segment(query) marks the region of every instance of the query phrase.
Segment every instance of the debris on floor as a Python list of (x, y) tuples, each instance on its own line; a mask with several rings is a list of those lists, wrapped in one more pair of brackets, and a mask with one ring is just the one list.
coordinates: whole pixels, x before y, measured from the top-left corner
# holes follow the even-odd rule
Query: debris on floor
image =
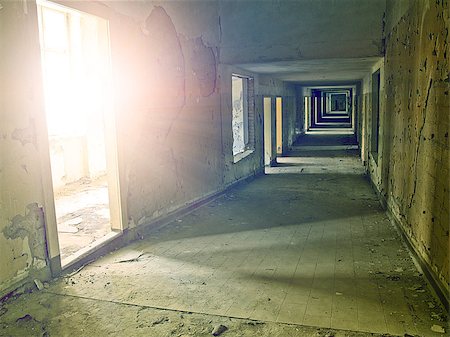
[(77, 233), (79, 230), (76, 226), (80, 225), (82, 223), (83, 219), (80, 217), (75, 217), (77, 218), (73, 218), (60, 223), (58, 223), (58, 232), (61, 233)]
[[(319, 180), (304, 176), (288, 179), (278, 174), (258, 179), (237, 191), (234, 200), (220, 199), (222, 206), (215, 202), (215, 208), (203, 207), (196, 210), (196, 216), (185, 215), (182, 225), (175, 221), (156, 231), (157, 235), (133, 243), (84, 266), (73, 273), (51, 282), (48, 291), (36, 291), (0, 304), (0, 336), (74, 336), (179, 336), (202, 337), (211, 336), (213, 329), (221, 325), (227, 328), (220, 336), (259, 337), (326, 337), (403, 336), (406, 331), (410, 336), (435, 337), (443, 334), (430, 329), (433, 325), (448, 330), (444, 322), (431, 315), (445, 314), (439, 302), (434, 299), (420, 273), (416, 269), (406, 250), (398, 250), (402, 243), (363, 177), (335, 175), (335, 181)], [(334, 205), (338, 196), (342, 207), (322, 211), (317, 204)], [(323, 308), (328, 299), (337, 305), (336, 311)], [(287, 208), (285, 216), (272, 215), (274, 209)], [(312, 313), (320, 311), (325, 319), (312, 321)], [(331, 329), (332, 321), (339, 322), (341, 330)], [(377, 242), (383, 242), (372, 254), (369, 250)], [(372, 202), (373, 210), (367, 210), (365, 202)], [(334, 315), (339, 312), (341, 317), (350, 317), (347, 322)], [(228, 226), (231, 213), (235, 227)], [(278, 187), (265, 193), (272, 184)], [(374, 321), (383, 323), (374, 329)], [(15, 320), (23, 317), (20, 324)], [(367, 321), (357, 319), (364, 316)]]
[(335, 337), (335, 332), (329, 329), (323, 329), (319, 328), (318, 330), (317, 328), (316, 335), (314, 336), (321, 337)]
[(214, 336), (219, 336), (224, 332), (229, 329), (225, 326), (221, 324), (220, 325), (216, 325), (213, 330), (211, 334)]
[(418, 284), (414, 285), (413, 287), (407, 288), (410, 290), (418, 292), (425, 292), (425, 290), (422, 285)]
[(165, 316), (161, 316), (163, 317), (160, 317), (154, 321), (153, 320), (152, 325), (155, 325), (160, 324), (166, 322), (170, 321), (169, 320), (169, 318)]
[(114, 263), (124, 263), (135, 262), (139, 261), (140, 258), (146, 254), (142, 252), (141, 252), (135, 256), (128, 258), (124, 258), (117, 261)]
[(431, 316), (432, 318), (437, 320), (440, 321), (445, 321), (446, 319), (445, 315), (441, 313), (439, 313), (431, 312)]
[[(0, 336), (25, 336), (29, 337), (58, 336), (71, 336), (75, 335), (86, 336), (151, 336), (198, 337), (211, 335), (213, 331), (221, 334), (215, 336), (263, 337), (305, 336), (316, 337), (390, 337), (394, 335), (361, 332), (312, 327), (295, 324), (286, 324), (267, 321), (232, 318), (228, 318), (225, 325), (222, 317), (213, 315), (165, 310), (136, 305), (83, 298), (55, 294), (44, 291), (25, 293), (15, 298), (7, 300), (0, 305)], [(441, 326), (436, 325), (430, 334), (420, 334), (416, 336), (427, 336), (433, 333), (444, 334)], [(415, 333), (404, 337), (416, 337)], [(227, 329), (222, 331), (223, 327)]]
[(440, 333), (444, 333), (446, 332), (444, 328), (442, 326), (438, 325), (433, 325), (431, 328), (432, 331), (435, 332)]
[(40, 291), (44, 289), (44, 285), (39, 279), (35, 279), (34, 281), (34, 285), (35, 284), (37, 289)]
[(16, 319), (17, 324), (18, 323), (22, 323), (27, 322), (34, 320), (34, 319), (31, 315), (27, 314), (23, 316)]

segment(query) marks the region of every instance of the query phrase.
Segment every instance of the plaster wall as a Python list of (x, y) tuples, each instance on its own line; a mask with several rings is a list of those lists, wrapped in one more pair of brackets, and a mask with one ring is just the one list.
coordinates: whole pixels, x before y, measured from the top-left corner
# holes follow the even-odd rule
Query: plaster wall
[(384, 172), (370, 164), (371, 177), (386, 200), (388, 207), (401, 226), (420, 257), (427, 263), (435, 278), (447, 294), (449, 289), (449, 144), (448, 136), (449, 130), (449, 28), (448, 1), (414, 1), (407, 10), (388, 1), (388, 9), (394, 21), (387, 24), (393, 28), (386, 35), (386, 54), (384, 74), (385, 92), (383, 98), (386, 114), (381, 117), (382, 141), (381, 154), (387, 169)]
[(121, 189), (126, 208), (125, 228), (146, 224), (194, 200), (217, 190), (222, 183), (222, 149), (220, 99), (217, 78), (218, 73), (217, 50), (218, 37), (216, 25), (217, 17), (216, 4), (208, 2), (178, 2), (132, 3), (112, 2), (103, 3), (106, 8), (105, 13), (110, 19), (111, 51), (117, 120), (119, 168)]
[[(222, 129), (224, 164), (223, 180), (225, 187), (250, 175), (258, 174), (263, 172), (263, 163), (264, 159), (263, 154), (263, 119), (264, 115), (263, 106), (263, 97), (272, 97), (272, 130), (275, 131), (275, 97), (283, 97), (283, 113), (284, 121), (283, 125), (284, 145), (288, 147), (288, 135), (292, 126), (289, 121), (293, 118), (295, 105), (294, 87), (281, 81), (265, 76), (261, 76), (234, 66), (220, 64), (220, 70), (222, 125)], [(237, 74), (254, 78), (254, 102), (255, 106), (254, 123), (254, 147), (253, 151), (243, 158), (236, 162), (232, 152), (232, 137), (231, 94), (231, 74)], [(273, 147), (272, 159), (276, 157), (275, 136), (274, 131), (272, 137)]]
[[(116, 118), (120, 182), (125, 228), (147, 224), (154, 219), (223, 187), (223, 161), (220, 98), (217, 79), (218, 69), (217, 52), (218, 36), (216, 3), (206, 2), (168, 2), (162, 7), (157, 3), (131, 3), (127, 6), (120, 2), (69, 2), (61, 4), (109, 19), (110, 28), (114, 96), (112, 103)], [(2, 44), (0, 70), (2, 78), (0, 140), (0, 196), (0, 295), (41, 271), (47, 272), (42, 278), (49, 277), (48, 258), (58, 254), (58, 248), (47, 247), (44, 218), (51, 218), (51, 190), (47, 189), (51, 180), (49, 153), (43, 101), (37, 16), (35, 2), (3, 2), (0, 11), (0, 40)]]
[[(383, 177), (387, 177), (387, 167), (385, 146), (387, 146), (387, 141), (384, 135), (388, 132), (389, 125), (387, 120), (386, 103), (385, 82), (384, 59), (380, 59), (372, 68), (372, 69), (363, 80), (362, 85), (362, 112), (361, 121), (362, 125), (361, 136), (361, 158), (366, 164), (367, 169), (371, 176), (374, 184), (380, 193), (384, 194), (387, 182)], [(377, 122), (373, 120), (372, 110), (373, 106), (372, 78), (372, 74), (379, 70), (380, 72), (379, 110), (379, 122), (378, 153), (372, 153), (371, 148), (373, 140), (372, 135), (372, 124)]]
[(300, 135), (305, 133), (305, 105), (304, 103), (306, 94), (303, 92), (305, 91), (303, 87), (298, 85), (295, 87), (296, 93), (296, 107), (297, 111), (296, 124), (296, 135)]
[[(262, 162), (263, 158), (262, 154), (263, 106), (257, 96), (259, 84), (259, 78), (255, 74), (233, 66), (221, 64), (219, 68), (220, 74), (220, 107), (222, 122), (221, 130), (222, 134), (222, 151), (224, 163), (223, 178), (224, 185), (227, 186), (234, 182), (259, 173), (262, 169)], [(249, 77), (253, 79), (253, 93), (249, 93), (249, 102), (254, 102), (254, 107), (253, 122), (248, 122), (253, 124), (254, 136), (252, 149), (247, 151), (242, 155), (233, 156), (232, 107), (232, 91), (231, 78), (233, 74)]]
[[(292, 92), (280, 82), (259, 88), (258, 76), (248, 73), (255, 78), (255, 151), (237, 163), (233, 163), (231, 120), (231, 75), (236, 69), (219, 63), (220, 29), (217, 2), (193, 1), (135, 2), (57, 1), (63, 5), (105, 18), (109, 21), (113, 96), (111, 100), (116, 127), (117, 153), (123, 229), (139, 228), (182, 207), (223, 189), (237, 181), (263, 171), (262, 140), (263, 95), (293, 96)], [(0, 140), (0, 295), (39, 274), (44, 279), (49, 277), (49, 259), (57, 258), (59, 253), (52, 197), (49, 149), (44, 107), (36, 6), (33, 1), (23, 2), (3, 2), (0, 11), (0, 40), (2, 44), (0, 55), (0, 73), (2, 78)]]
[(15, 1), (3, 3), (0, 12), (0, 76), (2, 83), (0, 94), (0, 256), (0, 294), (13, 288), (30, 275), (49, 275), (49, 269), (47, 268), (44, 220), (42, 207), (44, 198), (42, 189), (41, 170), (45, 166), (41, 161), (41, 144), (37, 130), (46, 126), (42, 124), (43, 110), (39, 42), (35, 4)]
[(367, 74), (364, 78), (361, 85), (361, 92), (360, 99), (361, 113), (359, 121), (360, 123), (360, 136), (359, 143), (361, 151), (361, 158), (366, 168), (368, 167), (369, 151), (369, 119), (371, 115), (372, 108), (371, 107), (371, 74)]
[(303, 133), (307, 131), (309, 120), (308, 121), (304, 120), (309, 117), (305, 115), (307, 112), (305, 106), (305, 99), (311, 97), (311, 90), (308, 86), (298, 85), (296, 89), (297, 93), (297, 106), (299, 110), (300, 108), (301, 120), (301, 129)]
[(406, 13), (414, 4), (419, 2), (421, 0), (386, 0), (386, 7), (388, 10), (386, 13), (386, 23), (385, 29), (388, 33), (395, 27)]
[[(298, 118), (296, 90), (295, 85), (272, 78), (269, 76), (260, 76), (259, 85), (259, 94), (266, 97), (272, 97), (272, 104), (273, 122), (272, 120), (273, 130), (275, 130), (276, 124), (275, 111), (276, 113), (275, 102), (275, 97), (282, 97), (282, 111), (283, 115), (282, 119), (283, 137), (283, 148), (284, 150), (289, 148), (295, 140), (297, 134), (296, 131), (296, 119)], [(276, 147), (274, 144), (273, 149), (273, 159), (276, 155)], [(272, 134), (274, 142), (275, 142), (276, 133)]]

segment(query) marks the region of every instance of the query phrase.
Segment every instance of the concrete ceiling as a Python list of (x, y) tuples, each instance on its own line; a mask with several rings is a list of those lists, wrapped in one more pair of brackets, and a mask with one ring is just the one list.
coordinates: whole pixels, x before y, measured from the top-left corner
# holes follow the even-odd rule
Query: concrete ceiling
[(356, 82), (363, 79), (367, 74), (371, 72), (373, 67), (380, 59), (380, 57), (367, 57), (365, 58), (349, 58), (327, 59), (284, 61), (261, 63), (238, 64), (237, 66), (245, 70), (256, 73), (269, 75), (278, 79), (285, 81), (299, 83), (331, 83)]

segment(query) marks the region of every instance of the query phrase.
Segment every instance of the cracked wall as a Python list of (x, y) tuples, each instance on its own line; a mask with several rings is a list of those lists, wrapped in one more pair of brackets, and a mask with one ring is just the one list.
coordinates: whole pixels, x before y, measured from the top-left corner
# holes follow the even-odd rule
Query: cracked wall
[[(111, 22), (112, 53), (113, 63), (116, 58), (117, 72), (123, 80), (119, 90), (128, 94), (120, 99), (119, 118), (119, 156), (123, 165), (121, 186), (124, 190), (127, 207), (127, 221), (131, 227), (147, 223), (187, 204), (212, 194), (239, 180), (262, 171), (262, 94), (266, 93), (259, 85), (259, 76), (219, 62), (222, 45), (218, 2), (169, 2), (160, 5), (148, 2), (124, 7), (120, 3), (104, 2), (120, 16), (121, 25), (115, 28), (115, 23)], [(231, 75), (234, 71), (255, 78), (255, 152), (234, 164), (232, 151), (231, 94)], [(280, 80), (271, 87), (280, 95), (295, 96)], [(295, 110), (293, 97), (287, 103), (286, 111)], [(130, 48), (125, 50), (113, 47), (124, 44), (124, 38)], [(123, 25), (127, 22), (125, 32)], [(138, 87), (132, 83), (140, 83)]]
[[(156, 218), (222, 189), (239, 180), (262, 170), (262, 99), (263, 95), (283, 97), (284, 133), (285, 146), (289, 146), (295, 135), (295, 92), (294, 87), (266, 77), (255, 76), (255, 152), (237, 163), (233, 163), (231, 121), (231, 91), (229, 87), (232, 73), (236, 68), (219, 62), (255, 61), (254, 57), (268, 59), (328, 56), (331, 50), (341, 56), (347, 56), (349, 43), (379, 55), (379, 47), (357, 35), (346, 44), (330, 34), (325, 37), (324, 48), (313, 44), (318, 38), (309, 34), (301, 34), (301, 30), (310, 26), (310, 6), (299, 9), (295, 3), (283, 4), (275, 1), (261, 4), (257, 18), (253, 7), (241, 2), (155, 2), (69, 2), (69, 6), (107, 18), (110, 22), (111, 54), (115, 90), (114, 105), (117, 116), (117, 134), (121, 195), (125, 209), (125, 228), (149, 223)], [(1, 190), (0, 244), (0, 291), (44, 268), (45, 247), (44, 230), (40, 207), (44, 203), (46, 167), (42, 163), (48, 160), (46, 134), (43, 110), (36, 9), (32, 1), (2, 3), (0, 11), (1, 38), (10, 47), (1, 51), (1, 77), (5, 84), (1, 104), (0, 173)], [(268, 30), (267, 22), (273, 23), (262, 44), (254, 45), (253, 33)], [(311, 9), (323, 19), (330, 20), (323, 10), (324, 2)], [(273, 21), (273, 10), (290, 21)], [(340, 21), (345, 20), (340, 6), (333, 13)], [(301, 37), (302, 44), (292, 45), (292, 35)], [(287, 15), (293, 10), (301, 12), (304, 19)], [(373, 31), (365, 24), (372, 34), (378, 38), (378, 28)], [(311, 33), (317, 29), (311, 26)], [(357, 40), (365, 44), (353, 43)]]
[[(116, 71), (128, 77), (134, 90), (120, 102), (119, 125), (119, 154), (124, 164), (122, 187), (125, 191), (129, 226), (146, 224), (157, 218), (220, 189), (222, 182), (222, 152), (220, 98), (217, 83), (217, 59), (218, 37), (210, 32), (216, 29), (210, 25), (217, 16), (217, 8), (209, 3), (190, 3), (188, 8), (185, 3), (171, 2), (160, 6), (149, 3), (138, 12), (129, 14), (120, 21), (128, 20), (126, 36), (119, 36), (118, 30), (123, 31), (123, 27), (117, 27), (117, 35), (113, 24), (111, 31), (113, 62), (115, 54), (118, 60)], [(124, 39), (131, 39), (132, 49), (128, 51), (120, 49)], [(117, 91), (129, 91), (127, 83)], [(129, 66), (137, 67), (131, 72)], [(114, 8), (116, 3), (107, 3)]]
[[(112, 71), (114, 96), (112, 101), (116, 117), (120, 193), (122, 201), (124, 229), (151, 223), (155, 219), (219, 191), (239, 180), (262, 170), (262, 94), (270, 94), (265, 89), (260, 92), (255, 81), (255, 152), (238, 163), (232, 163), (231, 108), (231, 91), (226, 88), (231, 80), (231, 67), (220, 64), (221, 33), (218, 3), (205, 1), (179, 2), (57, 1), (62, 4), (109, 20)], [(38, 28), (36, 6), (33, 1), (3, 2), (0, 8), (0, 31), (2, 42), (8, 47), (0, 51), (0, 73), (4, 86), (1, 93), (0, 156), (0, 295), (43, 272), (43, 279), (50, 277), (46, 261), (51, 257), (51, 264), (58, 262), (58, 249), (46, 242), (49, 227), (44, 226), (44, 218), (53, 216), (46, 202), (51, 199), (48, 142), (43, 99)], [(269, 89), (275, 89), (277, 95), (295, 95), (278, 80)], [(291, 100), (287, 109), (296, 110)]]
[(0, 11), (0, 32), (2, 44), (8, 52), (0, 52), (0, 75), (3, 85), (0, 94), (0, 242), (0, 296), (13, 289), (26, 278), (36, 276), (48, 277), (47, 259), (44, 230), (44, 220), (41, 206), (43, 202), (40, 159), (37, 129), (42, 127), (41, 119), (43, 111), (42, 90), (40, 83), (39, 42), (37, 30), (37, 18), (31, 14), (36, 10), (33, 3), (19, 2), (2, 3)]
[[(263, 139), (263, 97), (272, 97), (272, 142), (273, 158), (275, 158), (276, 151), (275, 140), (275, 97), (283, 97), (283, 115), (284, 119), (283, 130), (283, 144), (286, 148), (291, 145), (294, 135), (295, 130), (293, 125), (296, 111), (295, 88), (293, 84), (288, 84), (268, 76), (260, 75), (256, 75), (235, 66), (221, 64), (219, 72), (221, 93), (222, 127), (223, 141), (222, 147), (224, 164), (223, 175), (224, 187), (251, 175), (255, 175), (263, 172)], [(254, 77), (254, 102), (255, 106), (254, 125), (254, 133), (255, 137), (254, 146), (254, 151), (240, 160), (235, 162), (232, 150), (233, 146), (232, 130), (231, 99), (232, 95), (231, 78), (232, 74)]]
[(392, 27), (386, 36), (385, 79), (385, 115), (382, 120), (382, 136), (384, 141), (381, 150), (385, 159), (385, 168), (371, 173), (375, 182), (382, 181), (378, 186), (382, 195), (386, 197), (388, 207), (397, 219), (419, 255), (423, 258), (447, 293), (449, 288), (449, 112), (449, 29), (448, 1), (444, 0), (411, 2), (408, 7), (389, 4), (390, 20), (387, 27)]

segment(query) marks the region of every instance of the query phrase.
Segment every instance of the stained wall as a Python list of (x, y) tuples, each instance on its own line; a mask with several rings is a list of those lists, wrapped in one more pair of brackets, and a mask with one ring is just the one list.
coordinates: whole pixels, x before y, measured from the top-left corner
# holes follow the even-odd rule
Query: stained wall
[(14, 2), (3, 3), (0, 12), (0, 75), (2, 82), (0, 93), (0, 254), (0, 294), (5, 290), (14, 288), (30, 275), (48, 275), (45, 233), (42, 207), (44, 198), (41, 176), (45, 164), (41, 162), (39, 137), (37, 130), (44, 127), (42, 123), (43, 106), (39, 52), (39, 41), (37, 28), (37, 17), (33, 14), (36, 10), (33, 3)]
[[(418, 254), (429, 267), (434, 277), (448, 295), (449, 283), (449, 120), (449, 26), (448, 1), (418, 1), (400, 4), (388, 1), (388, 16), (386, 36), (386, 53), (384, 65), (384, 88), (382, 96), (384, 107), (380, 121), (381, 153), (382, 160), (376, 166), (373, 161), (368, 164), (372, 179), (386, 202), (388, 208), (402, 228)], [(370, 112), (365, 124), (370, 128)]]
[[(219, 61), (221, 37), (218, 3), (205, 1), (122, 2), (112, 1), (58, 1), (63, 5), (107, 19), (109, 23), (113, 96), (111, 102), (116, 128), (117, 154), (123, 229), (128, 230), (151, 225), (154, 220), (219, 191), (246, 177), (262, 172), (262, 96), (268, 92), (260, 90), (257, 74), (246, 73), (255, 79), (255, 117), (254, 152), (235, 164), (232, 157), (231, 102), (231, 74), (238, 70)], [(0, 73), (2, 80), (0, 115), (0, 273), (0, 296), (35, 277), (46, 279), (50, 276), (50, 266), (58, 257), (55, 217), (51, 205), (52, 196), (50, 164), (43, 97), (36, 2), (0, 2)], [(271, 86), (280, 95), (289, 93), (280, 81)]]

